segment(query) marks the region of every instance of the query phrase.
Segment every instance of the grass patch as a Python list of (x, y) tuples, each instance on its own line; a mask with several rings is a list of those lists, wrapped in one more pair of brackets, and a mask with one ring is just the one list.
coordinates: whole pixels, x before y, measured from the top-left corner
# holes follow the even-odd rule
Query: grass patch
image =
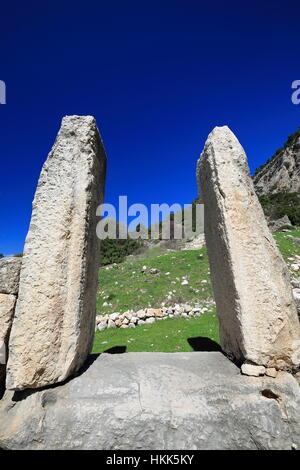
[[(135, 258), (129, 258), (119, 265), (123, 269), (112, 269), (101, 268), (99, 274), (100, 284), (97, 301), (97, 315), (115, 312), (123, 312), (129, 309), (137, 310), (148, 306), (159, 307), (162, 301), (171, 305), (177, 302), (194, 303), (200, 303), (213, 297), (209, 271), (207, 252), (205, 247), (199, 250), (183, 251), (164, 251), (159, 247), (155, 247), (146, 253)], [(126, 352), (140, 352), (144, 351), (163, 352), (175, 352), (194, 351), (188, 340), (190, 338), (205, 337), (219, 343), (218, 321), (213, 308), (212, 312), (193, 318), (177, 318), (162, 320), (150, 325), (145, 325), (130, 329), (108, 329), (102, 332), (96, 331), (93, 353), (101, 353), (113, 347), (120, 346), (126, 347)], [(300, 238), (300, 228), (287, 232), (278, 232), (273, 234), (277, 244), (285, 260), (295, 255), (300, 255), (300, 243), (294, 242), (291, 237)], [(141, 270), (144, 265), (150, 268), (156, 268), (160, 270), (160, 276), (153, 275), (148, 272), (142, 275)], [(181, 285), (183, 275), (189, 281), (188, 285)], [(172, 290), (172, 299), (167, 301), (167, 295)], [(112, 305), (103, 308), (104, 300)], [(202, 284), (203, 279), (208, 282)]]
[[(131, 259), (119, 264), (120, 269), (101, 267), (99, 274), (99, 288), (97, 298), (97, 315), (116, 312), (123, 312), (129, 309), (136, 310), (147, 307), (159, 307), (163, 301), (167, 305), (184, 302), (189, 303), (196, 303), (202, 300), (212, 298), (212, 289), (210, 280), (208, 260), (206, 247), (199, 250), (181, 251), (163, 251), (154, 248), (140, 258)], [(143, 266), (150, 268), (157, 268), (160, 272), (159, 276), (150, 274), (148, 270), (144, 274), (140, 272)], [(188, 285), (181, 285), (184, 275), (188, 281)], [(105, 302), (110, 305), (103, 306)]]
[(144, 351), (161, 352), (182, 352), (194, 350), (188, 341), (189, 338), (207, 337), (219, 344), (218, 320), (215, 313), (206, 313), (199, 317), (191, 318), (177, 318), (158, 321), (154, 324), (139, 326), (135, 328), (127, 329), (109, 329), (102, 332), (96, 331), (93, 352), (94, 353), (101, 353), (113, 347), (126, 347), (126, 352), (140, 352)]
[(273, 233), (276, 242), (278, 247), (282, 254), (285, 260), (290, 257), (297, 255), (300, 256), (300, 243), (293, 241), (291, 237), (298, 238), (300, 238), (300, 228), (297, 228), (293, 230), (288, 232), (277, 232)]

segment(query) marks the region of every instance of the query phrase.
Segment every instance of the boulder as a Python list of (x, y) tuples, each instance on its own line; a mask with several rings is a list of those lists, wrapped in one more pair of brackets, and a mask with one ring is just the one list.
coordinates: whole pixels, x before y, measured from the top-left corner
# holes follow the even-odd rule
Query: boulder
[(254, 376), (256, 377), (264, 375), (266, 371), (266, 369), (264, 366), (260, 366), (254, 365), (247, 363), (243, 363), (241, 369), (242, 374), (250, 376)]
[(156, 310), (152, 308), (148, 308), (146, 312), (146, 315), (145, 315), (147, 318), (152, 317), (156, 316), (155, 315), (154, 311)]
[(81, 367), (92, 347), (95, 327), (96, 297), (98, 277), (100, 242), (96, 234), (97, 217), (96, 210), (103, 200), (106, 158), (101, 139), (94, 118), (90, 116), (68, 116), (63, 118), (61, 127), (54, 145), (42, 169), (33, 203), (31, 222), (25, 244), (15, 316), (10, 336), (6, 386), (10, 389), (38, 388), (63, 381)]
[[(16, 295), (8, 294), (4, 294), (0, 293), (0, 397), (1, 397), (5, 387), (6, 369), (7, 356), (8, 342), (12, 324), (14, 315), (16, 299)], [(12, 286), (12, 284), (9, 285)]]
[(102, 322), (104, 323), (99, 323), (97, 326), (98, 331), (105, 331), (103, 330), (107, 329), (108, 326), (107, 323), (106, 323)]
[(286, 215), (281, 218), (276, 220), (270, 220), (268, 221), (268, 225), (269, 229), (273, 232), (275, 231), (279, 231), (283, 229), (288, 228), (293, 229), (292, 223), (287, 215)]
[(150, 317), (163, 317), (164, 315), (162, 309), (149, 308), (148, 310), (147, 308), (147, 316)]
[(4, 340), (2, 339), (0, 339), (0, 365), (5, 365), (6, 363), (6, 344)]
[(16, 299), (16, 295), (6, 294), (0, 294), (0, 340), (3, 340), (7, 341), (9, 336), (13, 319), (15, 307)]
[(300, 265), (298, 263), (294, 263), (292, 264), (291, 265), (291, 269), (296, 272), (300, 271)]
[(214, 292), (220, 324), (220, 334), (222, 347), (229, 357), (241, 363), (246, 362), (278, 369), (293, 369), (298, 367), (300, 362), (300, 327), (295, 303), (293, 299), (288, 269), (268, 228), (264, 215), (253, 186), (244, 149), (227, 126), (215, 128), (209, 136), (198, 163), (197, 172), (200, 193), (205, 203), (205, 232)]
[(19, 286), (20, 271), (22, 263), (22, 257), (5, 257), (0, 259), (0, 293), (5, 294), (10, 294), (17, 295)]
[(267, 368), (265, 372), (266, 375), (270, 377), (276, 378), (278, 374), (277, 370), (274, 368)]
[(212, 449), (229, 450), (288, 450), (300, 445), (300, 390), (296, 380), (287, 372), (280, 372), (276, 378), (242, 376), (238, 368), (219, 352), (192, 352), (188, 353), (145, 353), (103, 354), (96, 358), (91, 356), (90, 365), (86, 364), (78, 376), (61, 385), (41, 390), (29, 390), (18, 392), (7, 391), (0, 403), (0, 449), (101, 450), (163, 449), (202, 450)]
[(113, 313), (109, 315), (109, 319), (113, 321), (117, 321), (115, 320), (119, 319), (119, 313)]
[(293, 296), (296, 304), (299, 317), (300, 317), (300, 288), (294, 288), (293, 291)]
[(136, 316), (140, 319), (144, 319), (146, 315), (146, 314), (145, 310), (139, 310), (136, 314)]

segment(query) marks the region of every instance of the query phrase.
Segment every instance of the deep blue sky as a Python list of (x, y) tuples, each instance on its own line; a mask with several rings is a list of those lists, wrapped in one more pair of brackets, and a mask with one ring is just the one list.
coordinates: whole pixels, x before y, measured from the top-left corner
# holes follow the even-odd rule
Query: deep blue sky
[(291, 82), (300, 78), (299, 43), (299, 2), (283, 1), (233, 2), (123, 0), (72, 2), (55, 0), (51, 2), (32, 1), (1, 4), (1, 28), (0, 33), (1, 55), (0, 79), (7, 84), (7, 105), (0, 105), (1, 207), (0, 253), (9, 254), (22, 251), (31, 213), (31, 204), (41, 167), (54, 141), (62, 116), (69, 114), (90, 114), (96, 117), (108, 156), (106, 202), (116, 203), (118, 195), (128, 195), (130, 203), (189, 203), (196, 196), (195, 165), (208, 134), (214, 126), (227, 124), (232, 128), (247, 152), (251, 170), (265, 162), (300, 124), (300, 107), (291, 103)]

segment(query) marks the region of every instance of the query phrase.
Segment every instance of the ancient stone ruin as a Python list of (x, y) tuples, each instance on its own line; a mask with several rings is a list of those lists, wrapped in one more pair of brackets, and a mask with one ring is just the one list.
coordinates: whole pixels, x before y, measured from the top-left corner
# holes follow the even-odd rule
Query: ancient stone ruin
[(1, 390), (4, 384), (7, 358), (8, 342), (12, 324), (19, 285), (19, 279), (22, 259), (18, 257), (9, 257), (0, 259), (0, 396), (1, 394)]
[[(26, 240), (23, 260), (10, 258), (0, 261), (0, 354), (4, 363), (8, 351), (6, 390), (2, 398), (0, 389), (0, 449), (220, 449), (296, 449), (300, 444), (300, 393), (298, 383), (288, 371), (299, 367), (300, 328), (286, 267), (268, 229), (250, 179), (245, 153), (235, 137), (227, 127), (217, 128), (210, 134), (198, 164), (197, 175), (206, 209), (205, 229), (215, 296), (220, 323), (222, 346), (226, 355), (221, 352), (101, 354), (97, 357), (89, 356), (95, 328), (95, 305), (99, 257), (99, 241), (96, 236), (96, 208), (103, 200), (106, 158), (95, 120), (91, 117), (71, 116), (64, 118), (56, 141), (42, 170), (33, 204), (32, 218)], [(163, 309), (148, 309), (140, 313), (141, 319), (163, 318)], [(121, 318), (106, 318), (106, 325)], [(19, 290), (18, 281), (21, 266)]]
[(82, 366), (91, 350), (93, 340), (96, 309), (95, 305), (99, 263), (99, 240), (96, 235), (96, 209), (103, 200), (106, 159), (101, 139), (94, 118), (90, 117), (70, 116), (64, 118), (55, 143), (42, 169), (33, 203), (32, 217), (25, 245), (21, 272), (18, 299), (9, 344), (9, 355), (6, 384), (7, 389), (21, 390), (25, 388), (37, 388), (63, 381)]
[(268, 228), (262, 209), (255, 193), (244, 150), (230, 129), (226, 127), (215, 127), (208, 138), (197, 166), (197, 176), (200, 190), (205, 206), (205, 231), (217, 312), (219, 317), (222, 349), (232, 358), (240, 363), (245, 361), (251, 364), (271, 368), (292, 370), (299, 367), (300, 359), (299, 349), (300, 339), (300, 328), (287, 267)]

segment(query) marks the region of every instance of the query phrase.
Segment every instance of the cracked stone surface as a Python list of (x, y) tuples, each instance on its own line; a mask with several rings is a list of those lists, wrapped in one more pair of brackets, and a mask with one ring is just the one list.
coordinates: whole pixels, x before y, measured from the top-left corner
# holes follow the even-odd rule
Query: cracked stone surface
[(0, 294), (0, 340), (8, 341), (8, 337), (11, 327), (13, 319), (15, 307), (16, 299), (16, 295), (4, 294)]
[(106, 160), (104, 148), (94, 118), (90, 116), (67, 116), (63, 118), (61, 127), (53, 147), (42, 169), (33, 203), (31, 221), (24, 248), (17, 305), (9, 342), (9, 357), (7, 367), (6, 388), (13, 389), (37, 388), (63, 381), (81, 367), (92, 347), (94, 333), (100, 245), (96, 232), (97, 219), (95, 210), (103, 200)]
[(215, 128), (208, 137), (197, 167), (197, 175), (199, 190), (205, 206), (205, 230), (212, 280), (220, 326), (220, 333), (222, 348), (231, 358), (241, 363), (245, 361), (270, 368), (283, 369), (298, 369), (300, 362), (300, 327), (290, 281), (289, 271), (268, 228), (263, 212), (255, 192), (244, 150), (228, 126)]
[(300, 390), (297, 382), (288, 372), (279, 372), (277, 378), (243, 376), (238, 368), (220, 352), (193, 352), (189, 353), (146, 353), (102, 354), (96, 358), (90, 357), (89, 365), (76, 377), (64, 384), (41, 390), (7, 391), (0, 403), (0, 449), (105, 449), (109, 450), (132, 449), (289, 449), (300, 444)]
[(10, 294), (17, 295), (19, 286), (20, 271), (22, 263), (22, 257), (5, 257), (0, 260), (0, 294)]

